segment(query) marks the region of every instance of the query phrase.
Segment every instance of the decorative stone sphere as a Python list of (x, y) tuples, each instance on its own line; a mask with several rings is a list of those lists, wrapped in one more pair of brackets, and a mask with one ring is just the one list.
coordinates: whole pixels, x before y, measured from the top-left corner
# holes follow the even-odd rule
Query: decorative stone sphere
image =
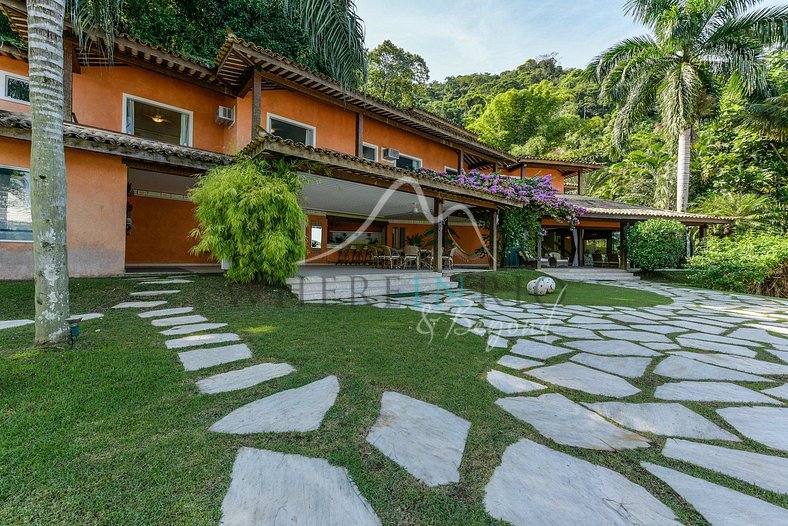
[(535, 295), (539, 296), (543, 296), (547, 294), (548, 292), (548, 285), (545, 281), (544, 279), (541, 279), (537, 281), (535, 288)]
[(554, 292), (556, 288), (556, 284), (554, 280), (548, 277), (544, 277), (540, 279), (546, 284), (547, 288), (547, 294), (550, 294)]
[(535, 295), (536, 285), (539, 279), (535, 279), (528, 282), (527, 287), (527, 291), (529, 295)]

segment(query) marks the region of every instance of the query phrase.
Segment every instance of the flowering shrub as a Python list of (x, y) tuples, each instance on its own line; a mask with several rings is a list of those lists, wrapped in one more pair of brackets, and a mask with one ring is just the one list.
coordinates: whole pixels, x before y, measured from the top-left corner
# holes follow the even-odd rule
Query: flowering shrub
[(534, 213), (543, 216), (548, 216), (558, 221), (566, 222), (573, 226), (579, 223), (579, 217), (585, 210), (573, 205), (561, 198), (552, 184), (550, 176), (521, 179), (497, 173), (482, 173), (476, 170), (459, 173), (450, 173), (421, 170), (426, 175), (437, 180), (499, 195), (511, 200), (521, 202)]

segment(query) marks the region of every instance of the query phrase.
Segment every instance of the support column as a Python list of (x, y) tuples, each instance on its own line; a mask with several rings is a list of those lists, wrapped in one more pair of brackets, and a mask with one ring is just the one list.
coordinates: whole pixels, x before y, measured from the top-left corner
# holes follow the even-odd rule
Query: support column
[(491, 244), (490, 251), (492, 255), (490, 265), (491, 270), (496, 271), (498, 270), (498, 263), (497, 259), (498, 255), (498, 213), (497, 209), (493, 209), (490, 213), (490, 240)]
[(627, 240), (626, 233), (627, 235), (628, 224), (623, 222), (620, 225), (620, 235), (619, 264), (619, 268), (623, 270), (627, 270), (627, 264), (628, 254), (626, 246)]
[(356, 156), (363, 159), (364, 126), (364, 116), (359, 113), (356, 116)]
[(63, 73), (64, 77), (63, 81), (64, 91), (64, 105), (63, 110), (65, 122), (72, 122), (73, 104), (73, 73), (74, 51), (73, 43), (68, 40), (64, 41), (64, 50)]
[(579, 227), (578, 232), (578, 251), (577, 249), (580, 265), (581, 266), (585, 266), (585, 262), (584, 255), (585, 257), (584, 248), (584, 229)]
[(580, 171), (577, 174), (577, 195), (582, 195), (582, 183), (583, 173), (584, 172)]
[(536, 269), (541, 271), (542, 265), (542, 249), (543, 251), (542, 242), (542, 236), (537, 236), (536, 259)]
[(433, 267), (436, 272), (443, 272), (443, 244), (444, 240), (443, 221), (443, 199), (438, 198), (434, 198), (434, 213), (435, 219), (434, 230), (435, 230), (433, 242), (433, 258), (434, 262)]
[(255, 140), (257, 137), (257, 127), (261, 124), (262, 112), (261, 104), (262, 82), (261, 72), (259, 70), (255, 69), (253, 73), (252, 92), (252, 111), (251, 134), (251, 141)]
[(520, 179), (523, 180), (526, 178), (526, 167), (525, 163), (523, 163), (520, 168)]
[(572, 267), (580, 267), (580, 255), (579, 257), (580, 249), (579, 236), (578, 229), (574, 226), (571, 230), (572, 235), (573, 249), (573, 254)]
[(458, 165), (457, 169), (459, 174), (463, 173), (465, 164), (464, 151), (462, 150), (458, 150)]

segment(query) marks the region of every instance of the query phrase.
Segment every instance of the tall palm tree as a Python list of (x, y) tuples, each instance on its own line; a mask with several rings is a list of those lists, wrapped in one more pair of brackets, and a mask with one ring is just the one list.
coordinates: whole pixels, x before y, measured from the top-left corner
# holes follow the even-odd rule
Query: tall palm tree
[(617, 102), (621, 105), (614, 122), (615, 144), (620, 147), (640, 118), (656, 108), (667, 132), (678, 140), (677, 188), (676, 210), (686, 211), (688, 202), (690, 151), (693, 126), (705, 115), (711, 114), (718, 107), (720, 90), (725, 86), (747, 96), (768, 92), (765, 53), (769, 46), (788, 44), (788, 5), (753, 9), (762, 0), (627, 0), (625, 11), (651, 30), (651, 34), (624, 40), (599, 55), (590, 65), (601, 85), (601, 97)]

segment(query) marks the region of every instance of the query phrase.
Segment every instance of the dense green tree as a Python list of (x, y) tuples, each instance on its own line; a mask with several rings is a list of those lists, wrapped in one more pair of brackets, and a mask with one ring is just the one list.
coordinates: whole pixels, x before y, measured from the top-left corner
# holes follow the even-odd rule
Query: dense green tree
[(766, 93), (768, 87), (764, 52), (769, 46), (788, 44), (788, 6), (770, 7), (752, 10), (759, 0), (628, 0), (625, 10), (651, 30), (651, 34), (625, 40), (602, 53), (590, 65), (601, 84), (601, 96), (621, 104), (614, 127), (616, 143), (620, 146), (641, 118), (656, 108), (667, 132), (678, 139), (677, 194), (676, 209), (685, 211), (688, 203), (690, 152), (693, 129), (705, 117), (712, 115), (718, 105), (720, 86), (724, 84), (741, 94), (749, 96)]
[(367, 90), (369, 94), (394, 105), (404, 107), (412, 107), (423, 94), (429, 79), (429, 70), (425, 61), (421, 56), (409, 52), (395, 45), (390, 40), (386, 40), (369, 53), (369, 64)]

